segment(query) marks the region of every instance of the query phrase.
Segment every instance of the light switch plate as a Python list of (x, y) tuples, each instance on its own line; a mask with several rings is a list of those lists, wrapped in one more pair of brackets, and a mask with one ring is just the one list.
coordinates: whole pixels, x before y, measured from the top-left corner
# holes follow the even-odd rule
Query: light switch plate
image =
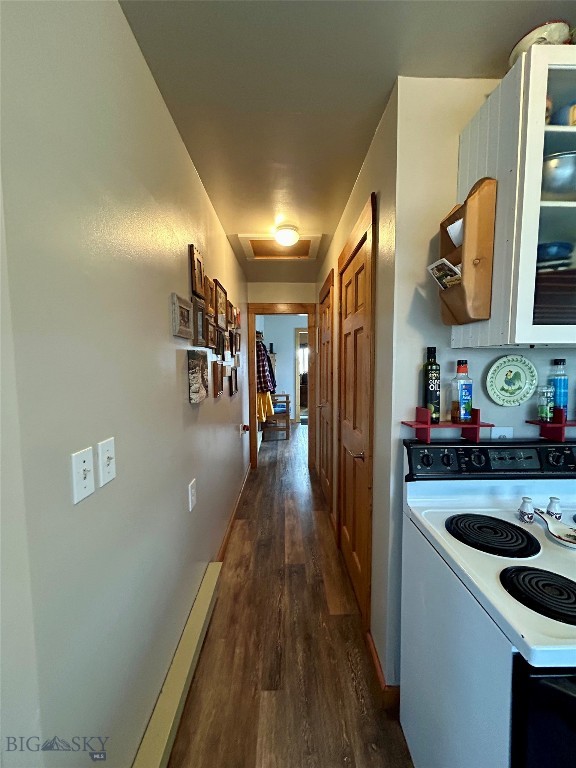
[(188, 506), (190, 513), (196, 504), (196, 480), (194, 479), (189, 483), (188, 490)]
[(94, 474), (93, 451), (92, 446), (81, 451), (71, 454), (72, 468), (73, 502), (75, 505), (94, 492), (95, 488)]
[(114, 438), (112, 437), (104, 441), (98, 443), (99, 486), (102, 487), (116, 477), (115, 449)]

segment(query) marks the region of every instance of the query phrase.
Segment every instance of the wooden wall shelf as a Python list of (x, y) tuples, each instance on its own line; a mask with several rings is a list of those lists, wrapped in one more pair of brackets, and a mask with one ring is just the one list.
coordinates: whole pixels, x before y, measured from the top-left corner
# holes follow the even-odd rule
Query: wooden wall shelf
[(416, 438), (421, 441), (429, 444), (431, 441), (431, 431), (437, 429), (460, 429), (462, 438), (470, 442), (479, 443), (480, 439), (480, 429), (494, 426), (494, 424), (481, 421), (479, 409), (472, 409), (472, 417), (471, 422), (464, 424), (460, 424), (449, 421), (442, 421), (433, 425), (430, 420), (431, 415), (429, 409), (422, 407), (416, 407), (416, 417), (414, 421), (402, 421), (401, 423), (415, 430)]
[(554, 408), (553, 413), (553, 417), (551, 422), (544, 422), (537, 420), (527, 420), (527, 423), (540, 426), (540, 437), (556, 442), (565, 442), (566, 438), (566, 428), (571, 427), (576, 427), (576, 421), (568, 421), (562, 408)]
[[(460, 266), (462, 277), (461, 283), (439, 291), (441, 303), (441, 315), (443, 323), (447, 325), (460, 325), (489, 319), (491, 311), (492, 278), (497, 180), (492, 178), (483, 178), (475, 183), (463, 204), (455, 207), (440, 224), (440, 257), (448, 260), (451, 264)], [(463, 220), (463, 244), (456, 248), (448, 232), (448, 227), (461, 219)]]

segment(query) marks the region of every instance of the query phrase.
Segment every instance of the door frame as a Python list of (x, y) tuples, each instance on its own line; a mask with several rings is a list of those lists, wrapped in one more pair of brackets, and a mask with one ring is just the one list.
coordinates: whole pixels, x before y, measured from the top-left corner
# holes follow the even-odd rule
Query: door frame
[[(358, 251), (358, 244), (365, 233), (369, 232), (371, 240), (370, 246), (369, 265), (371, 281), (370, 301), (371, 325), (371, 336), (369, 350), (371, 365), (371, 379), (369, 383), (368, 423), (370, 428), (366, 450), (365, 461), (369, 462), (370, 489), (370, 520), (369, 565), (367, 572), (371, 574), (372, 553), (373, 468), (374, 420), (375, 364), (376, 282), (376, 266), (378, 249), (377, 204), (377, 193), (372, 193), (347, 240), (338, 260), (338, 398), (337, 421), (338, 440), (337, 445), (337, 495), (338, 541), (341, 548), (341, 526), (343, 503), (343, 480), (340, 462), (342, 451), (342, 404), (343, 400), (342, 381), (342, 367), (343, 326), (342, 317), (343, 308), (342, 289), (342, 280), (344, 271)], [(360, 606), (364, 632), (369, 634), (371, 625), (371, 576), (366, 606)]]
[[(329, 396), (327, 403), (330, 424), (331, 446), (331, 467), (330, 484), (331, 498), (326, 500), (330, 517), (338, 546), (339, 546), (339, 504), (334, 502), (334, 480), (338, 475), (338, 469), (334, 466), (337, 455), (334, 450), (334, 413), (337, 394), (334, 387), (335, 355), (335, 345), (334, 341), (335, 331), (334, 315), (335, 309), (334, 280), (334, 268), (332, 268), (326, 278), (319, 292), (318, 301), (318, 310), (320, 318), (320, 307), (326, 298), (329, 297), (331, 310), (330, 317), (330, 359), (330, 375), (327, 389)], [(320, 352), (321, 340), (319, 327), (318, 336), (318, 376), (320, 381), (321, 369), (321, 361)], [(320, 476), (320, 454), (318, 453), (317, 469)], [(322, 416), (319, 414), (317, 418), (321, 421)], [(318, 399), (322, 394), (318, 392)], [(320, 445), (317, 450), (320, 451)]]
[(300, 424), (300, 411), (301, 407), (300, 396), (300, 375), (301, 373), (299, 363), (300, 335), (303, 333), (308, 333), (307, 327), (299, 327), (294, 329), (295, 337), (295, 343), (296, 355), (294, 368), (295, 394), (295, 422)]
[[(309, 413), (315, 408), (316, 398), (316, 359), (317, 349), (316, 340), (317, 318), (317, 308), (315, 303), (248, 303), (247, 308), (248, 336), (248, 365), (250, 464), (252, 470), (258, 467), (258, 461), (256, 392), (256, 334), (255, 319), (257, 315), (291, 315), (308, 314), (309, 373), (308, 377), (309, 385), (308, 395), (309, 401)], [(313, 469), (316, 450), (316, 429), (315, 420), (309, 418), (308, 433), (308, 466)]]

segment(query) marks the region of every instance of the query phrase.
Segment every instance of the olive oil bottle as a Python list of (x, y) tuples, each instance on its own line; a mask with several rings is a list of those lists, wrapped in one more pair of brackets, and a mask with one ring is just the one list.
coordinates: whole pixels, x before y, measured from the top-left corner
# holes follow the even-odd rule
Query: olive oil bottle
[(439, 423), (440, 419), (440, 366), (436, 360), (436, 347), (427, 347), (427, 359), (424, 365), (424, 406), (431, 412), (431, 423)]

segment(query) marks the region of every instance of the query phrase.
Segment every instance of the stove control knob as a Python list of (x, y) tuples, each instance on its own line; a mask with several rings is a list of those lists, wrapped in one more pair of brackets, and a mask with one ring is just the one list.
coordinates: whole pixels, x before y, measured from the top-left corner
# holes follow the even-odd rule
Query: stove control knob
[(486, 458), (483, 453), (478, 452), (472, 454), (471, 461), (474, 466), (479, 468), (483, 467), (486, 463)]
[(432, 455), (428, 453), (424, 453), (421, 457), (421, 461), (424, 466), (428, 468), (432, 466), (433, 462), (433, 457)]
[(548, 455), (548, 462), (554, 466), (562, 466), (564, 462), (564, 455), (557, 451), (551, 451)]
[(443, 465), (447, 467), (453, 466), (452, 465), (454, 460), (452, 455), (450, 453), (446, 453), (442, 455), (441, 460)]

